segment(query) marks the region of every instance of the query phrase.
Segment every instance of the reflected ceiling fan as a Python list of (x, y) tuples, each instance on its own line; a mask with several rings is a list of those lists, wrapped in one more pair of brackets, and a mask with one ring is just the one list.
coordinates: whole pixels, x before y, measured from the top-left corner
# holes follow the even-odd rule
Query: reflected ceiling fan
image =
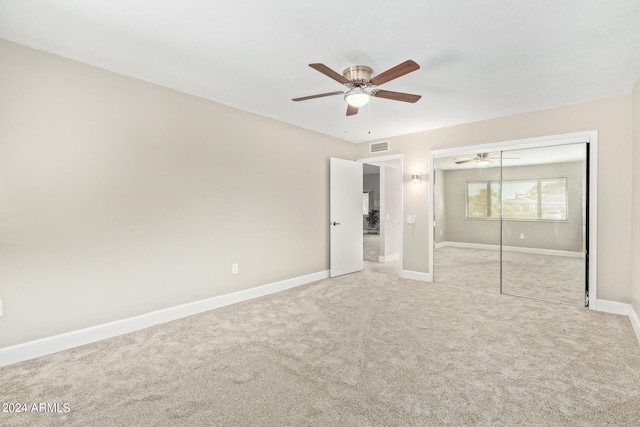
[(512, 157), (501, 157), (499, 153), (493, 154), (487, 152), (483, 153), (476, 153), (475, 157), (457, 157), (453, 159), (456, 164), (462, 164), (466, 163), (475, 162), (479, 166), (486, 166), (492, 163), (496, 163), (493, 161), (496, 160), (519, 159)]
[(348, 104), (346, 113), (347, 117), (358, 113), (359, 108), (367, 104), (371, 97), (383, 98), (393, 100), (414, 103), (420, 99), (422, 95), (417, 95), (378, 89), (377, 86), (407, 74), (420, 68), (418, 64), (412, 60), (408, 60), (382, 73), (372, 77), (373, 72), (372, 68), (362, 65), (350, 66), (343, 71), (342, 75), (334, 71), (325, 65), (320, 63), (309, 64), (309, 66), (342, 84), (347, 87), (347, 91), (336, 91), (291, 99), (294, 101), (302, 101), (317, 98), (336, 95), (344, 95), (345, 100)]

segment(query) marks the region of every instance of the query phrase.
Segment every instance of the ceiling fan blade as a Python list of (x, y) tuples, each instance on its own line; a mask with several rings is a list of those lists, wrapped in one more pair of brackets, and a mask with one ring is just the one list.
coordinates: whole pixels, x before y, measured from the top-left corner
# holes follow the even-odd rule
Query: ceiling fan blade
[(378, 98), (382, 98), (400, 101), (406, 102), (413, 103), (417, 102), (421, 97), (421, 95), (417, 95), (397, 92), (391, 91), (381, 90), (377, 90), (371, 94)]
[(313, 63), (308, 65), (309, 66), (331, 78), (342, 84), (348, 85), (351, 82), (347, 79), (342, 75), (336, 72), (325, 65), (320, 63)]
[(335, 95), (343, 94), (343, 92), (341, 91), (336, 91), (334, 92), (325, 93), (301, 97), (292, 99), (292, 101), (300, 101), (317, 98)]
[(346, 113), (347, 116), (351, 116), (357, 114), (359, 110), (359, 108), (351, 105), (349, 104), (347, 104), (347, 108)]
[(459, 159), (454, 159), (454, 163), (459, 164), (467, 163), (472, 162), (476, 160), (475, 158), (466, 159), (462, 158), (457, 158)]
[(380, 74), (371, 78), (370, 81), (371, 84), (377, 86), (402, 76), (416, 70), (420, 68), (418, 64), (412, 60), (408, 60)]

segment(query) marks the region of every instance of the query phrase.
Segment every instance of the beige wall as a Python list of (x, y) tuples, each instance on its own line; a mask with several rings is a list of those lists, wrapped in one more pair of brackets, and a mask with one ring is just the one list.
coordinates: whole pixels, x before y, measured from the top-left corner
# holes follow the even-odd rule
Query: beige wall
[[(0, 319), (0, 348), (56, 334), (328, 269), (328, 157), (355, 158), (355, 145), (180, 93), (0, 40), (0, 289), (5, 314)], [(240, 274), (231, 276), (231, 263), (238, 263)]]
[[(403, 258), (405, 270), (428, 272), (429, 249), (427, 242), (429, 215), (428, 208), (429, 187), (428, 180), (424, 180), (422, 185), (412, 185), (408, 176), (414, 170), (429, 171), (429, 150), (458, 147), (593, 130), (597, 130), (599, 141), (598, 166), (598, 298), (630, 304), (631, 290), (631, 177), (631, 95), (624, 95), (556, 108), (466, 124), (390, 138), (390, 151), (381, 155), (404, 153), (404, 214), (417, 214), (416, 224), (404, 224)], [(358, 158), (371, 157), (368, 151), (369, 144), (359, 144)]]
[(633, 188), (633, 217), (632, 240), (633, 244), (632, 257), (633, 261), (632, 266), (632, 302), (635, 313), (640, 317), (640, 261), (640, 228), (640, 80), (637, 81), (632, 94), (632, 110), (633, 154), (632, 158), (633, 164), (633, 178), (632, 182)]

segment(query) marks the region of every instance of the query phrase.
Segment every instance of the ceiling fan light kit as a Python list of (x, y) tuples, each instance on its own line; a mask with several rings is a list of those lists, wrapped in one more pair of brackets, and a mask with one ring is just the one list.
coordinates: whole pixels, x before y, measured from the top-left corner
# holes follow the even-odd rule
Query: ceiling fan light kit
[(363, 90), (361, 87), (356, 87), (350, 91), (346, 94), (344, 98), (348, 104), (354, 107), (360, 108), (368, 103), (370, 99), (370, 95)]
[(372, 68), (362, 65), (351, 66), (346, 68), (341, 75), (323, 64), (319, 63), (308, 64), (309, 66), (349, 88), (346, 92), (331, 92), (297, 98), (292, 99), (294, 102), (340, 94), (344, 94), (344, 98), (348, 105), (346, 112), (347, 116), (357, 114), (359, 108), (365, 105), (369, 102), (371, 97), (378, 97), (393, 100), (414, 103), (419, 100), (422, 96), (410, 94), (377, 89), (377, 86), (407, 74), (420, 68), (418, 64), (411, 60), (408, 60), (372, 78), (373, 72)]

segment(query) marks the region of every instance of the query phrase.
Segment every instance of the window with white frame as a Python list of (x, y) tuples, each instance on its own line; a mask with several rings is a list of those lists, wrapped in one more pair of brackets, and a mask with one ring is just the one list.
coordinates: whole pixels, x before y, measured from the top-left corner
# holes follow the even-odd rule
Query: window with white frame
[(502, 218), (510, 220), (532, 220), (555, 221), (566, 221), (568, 217), (567, 209), (568, 203), (567, 178), (540, 178), (536, 179), (510, 180), (502, 181), (502, 189), (499, 181), (467, 182), (466, 199), (467, 219), (500, 219), (500, 199), (502, 199)]

